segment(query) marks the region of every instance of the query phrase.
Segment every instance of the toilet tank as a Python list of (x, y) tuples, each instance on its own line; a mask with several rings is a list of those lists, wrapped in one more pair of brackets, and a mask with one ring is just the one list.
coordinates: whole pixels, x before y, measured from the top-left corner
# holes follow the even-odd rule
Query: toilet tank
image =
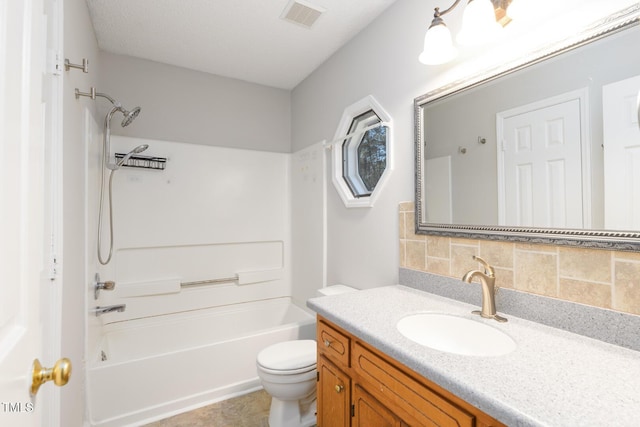
[(352, 292), (358, 291), (358, 289), (346, 285), (336, 284), (338, 285), (333, 285), (322, 288), (317, 290), (318, 296), (325, 296), (342, 294)]

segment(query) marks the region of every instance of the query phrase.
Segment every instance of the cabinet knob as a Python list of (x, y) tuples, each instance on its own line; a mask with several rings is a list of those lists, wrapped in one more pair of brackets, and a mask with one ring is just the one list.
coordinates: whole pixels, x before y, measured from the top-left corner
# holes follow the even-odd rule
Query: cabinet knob
[(324, 341), (324, 345), (327, 347), (330, 347), (331, 343), (329, 340), (325, 339)]
[(335, 385), (335, 389), (337, 393), (340, 393), (344, 388), (343, 386), (338, 384), (339, 385)]

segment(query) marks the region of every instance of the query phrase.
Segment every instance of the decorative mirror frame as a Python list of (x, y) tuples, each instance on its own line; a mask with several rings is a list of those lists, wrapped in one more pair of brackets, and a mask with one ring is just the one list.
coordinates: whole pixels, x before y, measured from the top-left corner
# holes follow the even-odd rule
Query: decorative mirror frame
[(459, 80), (414, 99), (415, 173), (415, 224), (416, 234), (422, 234), (464, 238), (573, 246), (591, 248), (627, 251), (640, 251), (640, 232), (545, 228), (446, 224), (438, 223), (428, 223), (423, 220), (423, 185), (422, 181), (424, 157), (422, 107), (429, 103), (480, 85), (602, 38), (611, 34), (640, 24), (640, 2), (628, 8), (604, 18), (585, 30), (570, 38), (552, 44), (529, 54), (525, 58), (488, 69), (464, 79)]

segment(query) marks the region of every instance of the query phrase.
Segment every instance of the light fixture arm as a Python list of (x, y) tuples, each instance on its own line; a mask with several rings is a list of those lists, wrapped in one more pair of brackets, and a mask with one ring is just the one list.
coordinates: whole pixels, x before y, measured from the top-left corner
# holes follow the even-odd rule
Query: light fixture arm
[(459, 4), (461, 0), (455, 0), (455, 1), (450, 7), (445, 10), (441, 12), (440, 13), (439, 7), (436, 7), (435, 9), (434, 18), (439, 18), (439, 17), (448, 13), (452, 10)]

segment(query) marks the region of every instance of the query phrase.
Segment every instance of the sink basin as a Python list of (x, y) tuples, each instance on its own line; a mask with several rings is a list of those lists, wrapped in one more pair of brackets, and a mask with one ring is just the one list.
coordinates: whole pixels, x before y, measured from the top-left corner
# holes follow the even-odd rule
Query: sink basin
[(443, 313), (420, 313), (404, 317), (397, 324), (397, 328), (402, 335), (419, 344), (438, 350), (456, 354), (474, 356), (498, 356), (508, 354), (516, 348), (516, 343), (512, 338), (498, 329), (481, 321)]

